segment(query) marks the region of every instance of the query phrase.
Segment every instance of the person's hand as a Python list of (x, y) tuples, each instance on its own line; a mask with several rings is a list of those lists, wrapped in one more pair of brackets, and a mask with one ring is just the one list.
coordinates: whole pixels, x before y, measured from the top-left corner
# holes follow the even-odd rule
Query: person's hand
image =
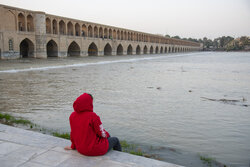
[(67, 146), (63, 149), (67, 150), (71, 150), (73, 149), (69, 146)]

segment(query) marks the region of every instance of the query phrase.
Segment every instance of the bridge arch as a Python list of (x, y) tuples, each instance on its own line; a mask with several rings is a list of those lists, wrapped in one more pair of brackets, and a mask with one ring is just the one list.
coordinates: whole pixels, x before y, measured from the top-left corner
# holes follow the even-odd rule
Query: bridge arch
[(148, 51), (146, 50), (148, 50), (146, 45), (145, 45), (143, 50), (143, 54), (147, 54)]
[(117, 48), (117, 55), (123, 55), (123, 48), (121, 44), (119, 44)]
[(131, 45), (129, 44), (128, 48), (127, 49), (127, 55), (132, 55), (133, 53), (133, 49)]
[(91, 25), (89, 25), (88, 28), (88, 37), (93, 37), (93, 30)]
[(87, 35), (87, 26), (84, 24), (82, 25), (81, 36), (86, 37)]
[(69, 35), (72, 35), (73, 37), (73, 24), (69, 21), (67, 25), (67, 32), (68, 30), (67, 34)]
[(107, 43), (104, 48), (104, 55), (112, 55), (112, 48), (110, 44), (108, 43)]
[(18, 16), (18, 30), (21, 31), (25, 31), (25, 18), (23, 14), (21, 13), (19, 13)]
[(66, 26), (64, 21), (62, 19), (59, 23), (59, 27), (60, 35), (65, 35), (66, 31)]
[(168, 53), (171, 53), (171, 47), (168, 48)]
[(74, 41), (72, 42), (71, 43), (68, 48), (68, 53), (67, 51), (68, 55), (69, 56), (80, 56), (80, 48), (78, 44)]
[(108, 38), (111, 39), (113, 38), (112, 31), (112, 29), (109, 29), (109, 34)]
[(57, 21), (55, 19), (52, 21), (53, 29), (53, 34), (58, 34), (57, 25)]
[(135, 33), (131, 33), (131, 40), (134, 41), (135, 41)]
[(89, 45), (88, 50), (88, 56), (98, 56), (98, 49), (95, 43), (93, 42)]
[(75, 25), (75, 36), (80, 36), (80, 26), (77, 22)]
[(107, 39), (108, 37), (108, 29), (106, 27), (104, 30), (104, 38)]
[(113, 30), (113, 37), (111, 38), (116, 39), (116, 30)]
[(50, 18), (46, 18), (46, 33), (49, 33), (50, 35), (51, 31), (51, 22)]
[(97, 38), (98, 38), (98, 29), (96, 25), (94, 28), (94, 37)]
[(125, 30), (124, 35), (124, 40), (127, 40), (127, 32)]
[(155, 53), (158, 54), (159, 50), (158, 46), (156, 46)]
[(153, 53), (154, 49), (153, 51), (153, 46), (151, 46), (150, 49), (150, 54), (154, 54)]
[(34, 31), (34, 24), (33, 17), (29, 14), (27, 17), (27, 31), (32, 32)]
[(121, 31), (117, 30), (117, 39), (120, 40), (120, 32)]
[(51, 40), (47, 43), (46, 47), (47, 53), (47, 57), (58, 57), (58, 46), (54, 40)]
[(20, 57), (23, 58), (34, 57), (34, 45), (32, 41), (30, 39), (26, 38), (23, 40), (22, 40), (19, 46), (20, 50)]
[(34, 26), (33, 17), (29, 14), (27, 17), (27, 31), (32, 32), (34, 31)]
[(103, 38), (103, 28), (101, 26), (99, 29), (99, 38)]
[(136, 47), (136, 54), (139, 55), (141, 54), (141, 49), (139, 45)]
[(121, 31), (121, 40), (123, 40), (123, 31)]

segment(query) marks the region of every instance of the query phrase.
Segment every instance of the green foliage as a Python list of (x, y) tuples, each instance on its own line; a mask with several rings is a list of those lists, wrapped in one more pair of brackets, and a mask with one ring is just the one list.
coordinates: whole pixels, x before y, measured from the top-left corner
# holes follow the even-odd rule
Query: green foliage
[(62, 138), (69, 140), (70, 140), (70, 134), (69, 133), (65, 133), (53, 132), (52, 135), (57, 137)]
[(245, 36), (241, 36), (243, 37), (234, 40), (230, 42), (226, 45), (226, 49), (227, 51), (231, 51), (244, 50), (245, 46), (250, 44), (250, 39), (249, 39)]
[(14, 118), (13, 123), (27, 125), (28, 124), (32, 124), (32, 122), (28, 120), (22, 119), (15, 119)]
[(0, 113), (0, 119), (10, 120), (12, 116), (8, 114), (6, 114)]
[(130, 143), (129, 145), (125, 140), (121, 140), (123, 141), (120, 141), (120, 143), (123, 149), (124, 148), (125, 150), (125, 148), (129, 148), (130, 147)]
[(26, 125), (30, 124), (28, 125), (33, 125), (33, 123), (31, 121), (20, 118), (21, 119), (17, 119), (13, 116), (9, 114), (6, 114), (0, 113), (0, 122), (4, 124), (10, 125), (19, 124)]
[[(203, 50), (210, 50), (229, 51), (246, 50), (248, 49), (249, 50), (250, 41), (249, 37), (245, 36), (243, 36), (237, 39), (232, 38), (234, 37), (229, 36), (225, 36), (219, 37), (213, 40), (209, 39), (206, 37), (202, 38), (204, 39), (186, 38), (182, 38), (177, 35), (175, 36), (172, 37), (172, 38), (185, 40), (193, 42), (195, 42), (203, 44)], [(165, 37), (170, 37), (170, 35), (166, 34)], [(246, 47), (247, 46), (249, 47)]]
[(199, 40), (193, 38), (189, 38), (186, 40), (194, 42), (199, 42)]
[(202, 156), (200, 154), (200, 160), (203, 161), (204, 164), (207, 164), (208, 167), (212, 167), (212, 162), (215, 160), (213, 158)]
[(125, 140), (121, 140), (123, 141), (120, 141), (120, 143), (122, 147), (123, 152), (126, 152), (131, 154), (140, 156), (144, 156), (144, 154), (140, 148), (136, 148), (136, 145), (132, 144), (128, 144)]
[(182, 39), (178, 36), (173, 36), (172, 38), (178, 39)]
[(143, 152), (139, 149), (136, 151), (130, 151), (129, 153), (134, 155), (143, 156), (144, 156)]
[(120, 141), (121, 146), (124, 152), (128, 152), (128, 153), (133, 150), (134, 152), (135, 150), (136, 145), (132, 144), (128, 144), (125, 140), (121, 140), (123, 141)]

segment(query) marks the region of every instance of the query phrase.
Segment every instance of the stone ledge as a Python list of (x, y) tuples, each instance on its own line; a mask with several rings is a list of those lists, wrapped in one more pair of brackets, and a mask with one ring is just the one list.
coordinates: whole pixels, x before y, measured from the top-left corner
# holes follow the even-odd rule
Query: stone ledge
[(126, 153), (114, 151), (109, 151), (106, 155), (102, 156), (90, 157), (81, 155), (76, 150), (67, 151), (63, 149), (65, 145), (70, 145), (70, 141), (63, 139), (35, 132), (17, 128), (0, 124), (0, 158), (1, 166), (6, 167), (18, 166), (21, 167), (76, 167), (80, 166), (89, 167), (118, 167), (153, 167), (157, 166), (162, 167), (179, 167), (181, 166), (161, 161), (151, 159)]

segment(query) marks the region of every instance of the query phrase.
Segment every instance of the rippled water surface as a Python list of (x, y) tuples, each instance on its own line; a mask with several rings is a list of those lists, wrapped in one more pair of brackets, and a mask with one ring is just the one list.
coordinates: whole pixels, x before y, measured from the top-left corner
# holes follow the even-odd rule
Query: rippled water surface
[(139, 145), (146, 151), (157, 155), (162, 159), (170, 162), (188, 166), (199, 166), (203, 165), (199, 159), (199, 155), (210, 157), (221, 163), (233, 166), (249, 166), (250, 160), (250, 53), (227, 53), (202, 52), (198, 53), (189, 53), (158, 55), (122, 56), (75, 58), (37, 60), (39, 59), (0, 60), (0, 111), (23, 117), (30, 120), (44, 128), (64, 132), (70, 132), (68, 118), (72, 110), (72, 102), (83, 92), (88, 92), (94, 95), (94, 110), (100, 116), (104, 126), (112, 135)]

